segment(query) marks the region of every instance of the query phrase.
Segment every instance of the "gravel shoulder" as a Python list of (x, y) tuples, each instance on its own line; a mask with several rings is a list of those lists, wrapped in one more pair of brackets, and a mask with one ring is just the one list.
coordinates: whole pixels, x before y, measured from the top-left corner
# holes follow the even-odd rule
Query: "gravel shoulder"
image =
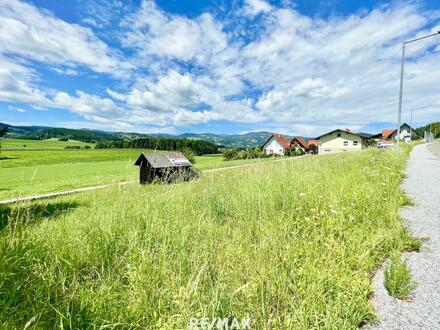
[(426, 238), (419, 253), (406, 253), (402, 256), (409, 266), (412, 278), (417, 286), (411, 296), (411, 302), (407, 302), (396, 299), (389, 295), (384, 285), (384, 271), (385, 265), (378, 271), (373, 280), (374, 292), (373, 304), (379, 320), (377, 325), (365, 327), (371, 329), (440, 329), (440, 143), (436, 142), (429, 144), (422, 144), (415, 147), (410, 156), (406, 172), (408, 176), (402, 184), (402, 188), (410, 196), (415, 206), (402, 208), (399, 212), (413, 236), (417, 237)]

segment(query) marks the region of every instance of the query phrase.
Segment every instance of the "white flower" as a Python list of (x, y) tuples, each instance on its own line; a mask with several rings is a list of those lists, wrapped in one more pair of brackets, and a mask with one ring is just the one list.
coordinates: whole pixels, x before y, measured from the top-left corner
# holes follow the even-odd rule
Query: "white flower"
[(331, 213), (335, 215), (338, 215), (338, 212), (332, 209), (333, 210), (330, 210)]
[(299, 193), (299, 197), (304, 197), (306, 194), (307, 193), (301, 192)]

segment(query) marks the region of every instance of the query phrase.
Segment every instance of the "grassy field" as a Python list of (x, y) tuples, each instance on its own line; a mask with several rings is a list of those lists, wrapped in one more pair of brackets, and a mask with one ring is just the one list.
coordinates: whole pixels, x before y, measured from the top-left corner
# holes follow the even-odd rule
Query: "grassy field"
[[(133, 165), (137, 158), (143, 150), (129, 149), (86, 150), (42, 149), (47, 145), (46, 141), (40, 141), (40, 145), (34, 144), (35, 148), (40, 150), (3, 150), (0, 155), (0, 199), (4, 198), (35, 194), (88, 186), (136, 180), (138, 176), (139, 169)], [(195, 156), (195, 167), (201, 170), (231, 166), (266, 161), (271, 159), (264, 159), (224, 161), (220, 155)], [(56, 143), (63, 144), (63, 142), (55, 141)]]
[(85, 146), (89, 146), (93, 147), (94, 145), (90, 143), (83, 143), (85, 142), (71, 140), (67, 141), (59, 141), (55, 138), (52, 139), (42, 140), (11, 139), (3, 139), (0, 141), (2, 150), (11, 150), (9, 149), (18, 150), (24, 150), (47, 149), (55, 150), (59, 149), (63, 149), (67, 146), (79, 146), (83, 147)]
[(302, 158), (295, 161), (269, 162), (257, 166), (221, 172), (206, 173), (197, 181), (181, 184), (140, 186), (136, 184), (26, 204), (19, 204), (1, 208), (0, 257), (0, 328), (53, 328), (186, 329), (190, 317), (250, 317), (255, 329), (354, 329), (375, 317), (369, 300), (372, 274), (384, 258), (416, 245), (402, 227), (397, 215), (397, 208), (408, 201), (398, 189), (407, 152), (399, 158), (387, 151), (368, 150), (364, 152)]

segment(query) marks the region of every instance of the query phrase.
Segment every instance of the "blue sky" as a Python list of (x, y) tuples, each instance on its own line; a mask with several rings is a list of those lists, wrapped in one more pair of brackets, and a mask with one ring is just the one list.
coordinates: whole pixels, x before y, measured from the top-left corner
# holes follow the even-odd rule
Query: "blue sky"
[[(40, 125), (122, 131), (177, 133), (191, 132), (240, 133), (259, 130), (313, 136), (338, 127), (372, 132), (395, 125), (399, 77), (400, 44), (403, 40), (440, 30), (440, 3), (436, 1), (366, 1), (308, 0), (300, 1), (230, 0), (126, 0), (78, 0), (74, 1), (36, 0), (32, 1), (2, 0), (0, 4), (0, 122), (21, 125)], [(408, 49), (405, 79), (404, 120), (409, 121), (413, 109), (415, 126), (434, 120), (440, 120), (440, 36), (411, 45)]]

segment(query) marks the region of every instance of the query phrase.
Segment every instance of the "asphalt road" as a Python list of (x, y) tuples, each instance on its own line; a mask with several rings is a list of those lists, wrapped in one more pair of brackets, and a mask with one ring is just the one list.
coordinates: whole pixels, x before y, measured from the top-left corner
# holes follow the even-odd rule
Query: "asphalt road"
[(406, 262), (411, 272), (411, 276), (416, 284), (416, 288), (410, 297), (411, 301), (401, 301), (390, 296), (384, 286), (384, 266), (377, 272), (373, 280), (374, 292), (373, 304), (380, 322), (374, 326), (369, 326), (365, 328), (382, 329), (440, 329), (440, 143), (436, 142), (428, 145), (422, 144), (415, 147), (411, 153), (406, 172), (408, 177), (402, 184), (402, 189), (406, 191), (414, 203), (414, 206), (402, 208), (399, 212), (413, 236), (426, 239), (423, 244), (420, 252), (405, 253), (402, 257)]
[(436, 156), (440, 158), (440, 142), (435, 142), (428, 145), (428, 147), (429, 151), (436, 155)]

